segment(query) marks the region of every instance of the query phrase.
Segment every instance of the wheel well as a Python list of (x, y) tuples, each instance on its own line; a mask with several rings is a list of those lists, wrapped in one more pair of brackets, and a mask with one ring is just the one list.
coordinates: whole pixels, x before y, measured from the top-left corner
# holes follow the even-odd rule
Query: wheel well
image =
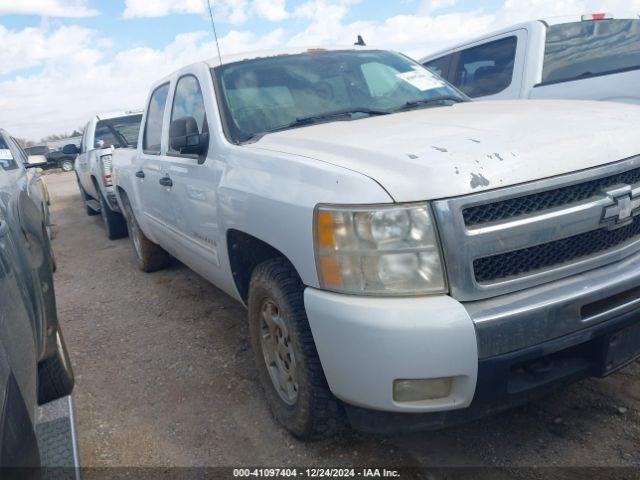
[(265, 242), (253, 236), (237, 230), (231, 230), (227, 231), (227, 243), (230, 265), (237, 289), (245, 303), (248, 301), (248, 291), (252, 273), (254, 268), (261, 263), (269, 259), (281, 257), (286, 259), (286, 256), (278, 250)]

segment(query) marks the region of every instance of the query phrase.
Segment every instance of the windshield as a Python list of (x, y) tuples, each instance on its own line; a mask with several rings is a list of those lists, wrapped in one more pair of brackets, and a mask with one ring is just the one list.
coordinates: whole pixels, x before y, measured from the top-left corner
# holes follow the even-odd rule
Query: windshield
[(94, 148), (123, 147), (133, 146), (137, 144), (138, 136), (142, 115), (140, 114), (121, 117), (103, 120), (98, 121), (95, 131)]
[(574, 80), (613, 72), (640, 68), (640, 20), (620, 20), (587, 21), (549, 26), (547, 34), (543, 73), (543, 83)]
[(216, 67), (213, 71), (225, 118), (225, 130), (231, 142), (240, 143), (258, 138), (264, 133), (329, 121), (352, 120), (414, 108), (423, 108), (428, 105), (442, 105), (468, 100), (463, 94), (419, 64), (399, 54), (383, 51), (324, 51), (273, 57), (239, 62)]

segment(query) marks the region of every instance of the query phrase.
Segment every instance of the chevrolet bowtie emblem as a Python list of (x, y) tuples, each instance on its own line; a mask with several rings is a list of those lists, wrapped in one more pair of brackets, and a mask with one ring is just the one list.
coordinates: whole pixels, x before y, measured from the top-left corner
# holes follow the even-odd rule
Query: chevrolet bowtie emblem
[(609, 225), (610, 228), (617, 228), (628, 224), (632, 222), (634, 216), (640, 213), (640, 187), (633, 188), (629, 185), (620, 185), (604, 192), (610, 199), (612, 204), (604, 208), (602, 222)]

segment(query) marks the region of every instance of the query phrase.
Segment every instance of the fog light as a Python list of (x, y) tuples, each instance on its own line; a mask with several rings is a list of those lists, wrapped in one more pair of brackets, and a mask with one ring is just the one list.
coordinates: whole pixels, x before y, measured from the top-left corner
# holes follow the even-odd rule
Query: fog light
[(393, 397), (396, 402), (416, 402), (448, 397), (451, 393), (452, 381), (452, 377), (445, 378), (425, 379), (403, 379), (395, 380), (393, 386)]

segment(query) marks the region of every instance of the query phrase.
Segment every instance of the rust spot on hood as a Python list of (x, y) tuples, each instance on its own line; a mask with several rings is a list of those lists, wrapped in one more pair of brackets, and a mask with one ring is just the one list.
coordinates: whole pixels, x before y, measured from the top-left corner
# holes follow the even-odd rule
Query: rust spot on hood
[(475, 189), (479, 187), (485, 187), (490, 185), (490, 181), (480, 173), (476, 174), (475, 173), (471, 173), (470, 185), (472, 189)]

